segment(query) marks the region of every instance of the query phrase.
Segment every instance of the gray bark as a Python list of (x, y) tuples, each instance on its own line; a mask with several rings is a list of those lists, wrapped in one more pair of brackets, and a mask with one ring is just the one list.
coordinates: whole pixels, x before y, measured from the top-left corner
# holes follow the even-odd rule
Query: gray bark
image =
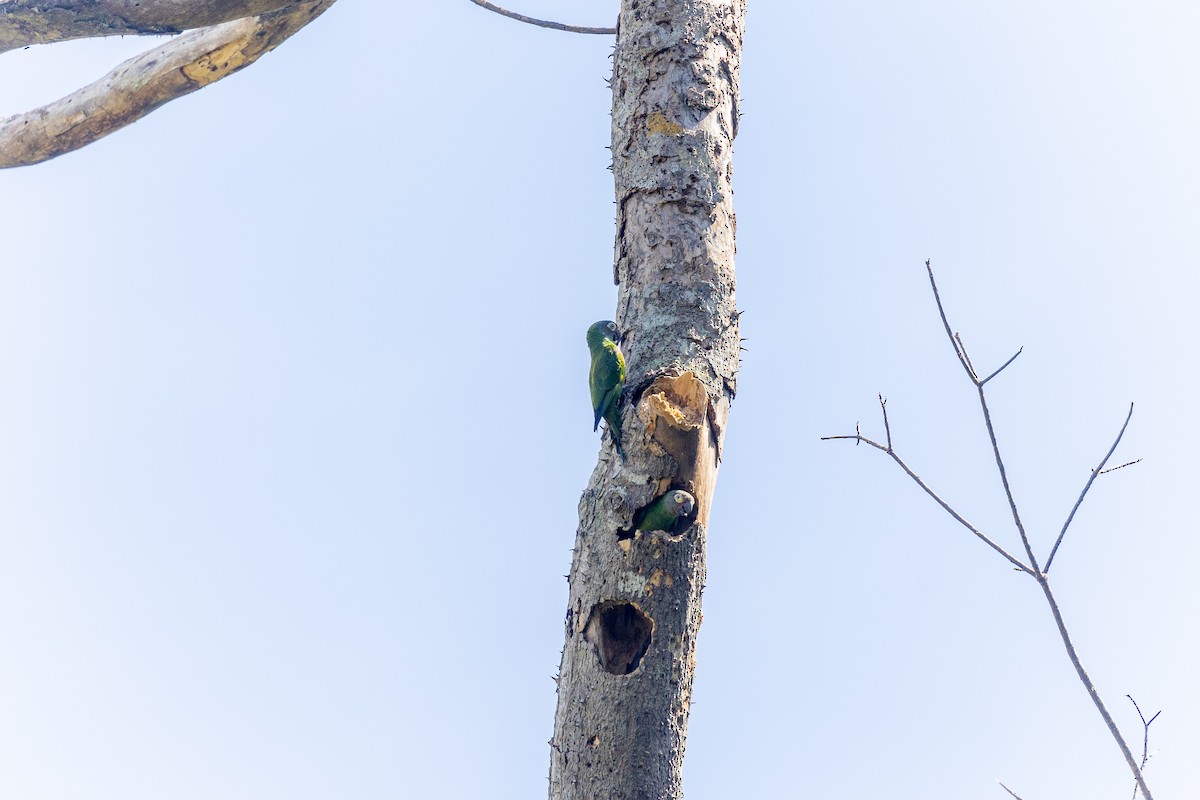
[(279, 45), (326, 10), (337, 0), (305, 0), (257, 17), (251, 17), (193, 31), (127, 61), (101, 79), (47, 105), (22, 114), (0, 119), (0, 168), (31, 165), (82, 147), (131, 123), (172, 100), (195, 91), (244, 68)]
[[(573, 559), (550, 771), (551, 800), (663, 800), (681, 797), (682, 766), (699, 628), (709, 515), (727, 417), (734, 394), (740, 342), (734, 296), (735, 223), (732, 205), (732, 144), (738, 124), (738, 77), (746, 0), (623, 0), (614, 55), (612, 152), (618, 211), (614, 276), (619, 287), (617, 321), (628, 366), (622, 436), (629, 459), (623, 462), (607, 444), (580, 502), (580, 520)], [(695, 522), (680, 534), (628, 532), (635, 514), (671, 487), (686, 489), (697, 498)]]
[(19, 47), (76, 39), (122, 35), (144, 35), (171, 34), (269, 12), (290, 4), (293, 0), (140, 0), (133, 2), (126, 0), (3, 0), (0, 4), (0, 53)]

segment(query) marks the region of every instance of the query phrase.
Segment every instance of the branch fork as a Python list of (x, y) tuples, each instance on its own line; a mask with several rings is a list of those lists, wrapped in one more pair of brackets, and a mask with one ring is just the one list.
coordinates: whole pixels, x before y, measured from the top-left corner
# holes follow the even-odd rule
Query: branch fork
[[(854, 440), (856, 444), (866, 444), (886, 454), (924, 491), (957, 521), (1017, 569), (1033, 578), (1043, 592), (1070, 660), (1127, 763), (1135, 779), (1135, 798), (1139, 790), (1146, 800), (1153, 800), (1142, 772), (1148, 758), (1147, 745), (1149, 725), (1157, 718), (1157, 714), (1148, 721), (1141, 715), (1145, 736), (1141, 764), (1137, 762), (1085, 670), (1071, 640), (1060, 610), (1049, 583), (1048, 573), (1075, 515), (1098, 476), (1138, 463), (1140, 459), (1109, 468), (1105, 468), (1124, 435), (1134, 411), (1131, 405), (1118, 434), (1099, 464), (1090, 471), (1090, 475), (1061, 529), (1043, 568), (1039, 564), (1023, 522), (1007, 476), (984, 389), (985, 385), (1011, 365), (1022, 352), (1022, 348), (986, 377), (980, 378), (960, 334), (951, 329), (929, 260), (925, 264), (943, 328), (959, 362), (976, 390), (995, 461), (1010, 511), (1022, 545), (1024, 560), (1015, 556), (982, 532), (945, 501), (917, 474), (909, 467), (894, 449), (886, 402), (882, 394), (878, 396), (885, 431), (886, 445), (865, 437), (857, 424), (854, 435), (826, 436), (822, 440)], [(1019, 796), (1001, 782), (1002, 787), (1013, 797)]]
[[(112, 31), (146, 35), (195, 26), (197, 19), (219, 19), (221, 23), (195, 29), (122, 63), (103, 78), (56, 101), (27, 112), (0, 119), (0, 168), (27, 166), (79, 149), (140, 119), (161, 106), (245, 68), (275, 48), (327, 10), (337, 0), (302, 0), (284, 3), (277, 0), (222, 0), (210, 3), (207, 16), (198, 16), (196, 9), (183, 4), (154, 0), (141, 4), (159, 12), (154, 27)], [(34, 6), (33, 11), (43, 15), (42, 26), (29, 32), (23, 27), (21, 14), (30, 15), (31, 0), (0, 1), (0, 49), (99, 35), (82, 26), (77, 16), (64, 15), (60, 26), (52, 23), (59, 19)], [(276, 6), (276, 9), (246, 17), (248, 9)], [(89, 5), (101, 8), (117, 5), (107, 0), (97, 0)], [(176, 8), (177, 18), (165, 15), (169, 8)]]

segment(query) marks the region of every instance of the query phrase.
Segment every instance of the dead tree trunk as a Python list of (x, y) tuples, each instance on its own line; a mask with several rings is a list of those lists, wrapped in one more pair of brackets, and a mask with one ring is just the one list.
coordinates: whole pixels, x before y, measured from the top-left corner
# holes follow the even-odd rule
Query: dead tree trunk
[[(740, 341), (734, 295), (735, 222), (732, 206), (732, 144), (738, 126), (738, 77), (746, 0), (623, 0), (614, 55), (612, 149), (617, 205), (615, 278), (620, 290), (616, 317), (628, 366), (622, 437), (629, 460), (621, 460), (608, 443), (582, 497), (570, 584), (550, 774), (551, 800), (665, 800), (679, 797), (704, 576), (707, 524), (730, 404), (734, 396)], [(676, 534), (631, 532), (634, 516), (668, 489), (686, 489), (697, 499), (694, 523)]]

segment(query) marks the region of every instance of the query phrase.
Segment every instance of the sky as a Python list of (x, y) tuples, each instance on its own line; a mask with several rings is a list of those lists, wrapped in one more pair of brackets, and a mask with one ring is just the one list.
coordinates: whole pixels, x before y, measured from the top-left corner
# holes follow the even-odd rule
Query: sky
[[(76, 153), (0, 176), (0, 796), (32, 800), (544, 797), (576, 506), (600, 450), (586, 390), (586, 326), (615, 313), (607, 39), (522, 26), (461, 0), (430, 3), (341, 3), (258, 63)], [(877, 394), (886, 395), (896, 451), (969, 520), (1011, 550), (1018, 546), (973, 392), (944, 337), (923, 269), (931, 258), (951, 322), (984, 372), (1025, 350), (988, 389), (994, 421), (1024, 522), (1043, 560), (1085, 482), (1136, 404), (1114, 462), (1142, 461), (1096, 480), (1050, 573), (1081, 658), (1130, 742), (1141, 752), (1141, 727), (1127, 694), (1153, 714), (1147, 780), (1158, 798), (1194, 797), (1200, 778), (1196, 461), (1197, 266), (1200, 261), (1200, 7), (1188, 2), (916, 2), (750, 3), (741, 80), (743, 118), (735, 150), (738, 298), (746, 344), (711, 520), (708, 575), (685, 772), (686, 797), (1006, 798), (999, 779), (1027, 800), (1130, 797), (1130, 773), (1072, 670), (1037, 586), (958, 526), (880, 452), (819, 437), (855, 431), (882, 437)], [(0, 55), (0, 116), (53, 100), (161, 40), (124, 38), (32, 48)], [(578, 24), (612, 25), (617, 8), (609, 1), (508, 0), (515, 10)]]

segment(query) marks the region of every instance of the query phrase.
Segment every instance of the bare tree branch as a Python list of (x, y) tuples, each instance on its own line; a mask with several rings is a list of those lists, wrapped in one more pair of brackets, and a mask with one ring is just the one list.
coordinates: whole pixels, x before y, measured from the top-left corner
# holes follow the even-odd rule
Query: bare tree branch
[(995, 377), (1012, 363), (1023, 351), (1023, 347), (1022, 347), (1002, 365), (985, 378), (978, 383), (982, 386)]
[(506, 17), (540, 27), (569, 32), (588, 34), (615, 35), (617, 28), (575, 26), (556, 22), (537, 19), (511, 11), (495, 5), (487, 0), (470, 0), (477, 5)]
[(887, 447), (861, 435), (856, 426), (856, 435), (822, 436), (822, 440), (854, 439), (858, 443), (867, 444), (885, 453), (897, 463), (903, 471), (952, 517), (982, 541), (1010, 562), (1017, 569), (1032, 575), (1031, 569), (1014, 557), (974, 526), (932, 490), (901, 458), (890, 446), (890, 427), (887, 416), (885, 399), (880, 395), (880, 403), (888, 438)]
[(1007, 471), (999, 449), (998, 443), (982, 383), (976, 380), (976, 384), (985, 424), (1002, 484), (1013, 519), (1026, 553), (1029, 565), (1035, 573), (1039, 571), (1038, 564), (1018, 509), (1007, 475)]
[[(1045, 572), (1039, 569), (1008, 481), (1006, 470), (999, 448), (983, 385), (1015, 360), (1016, 354), (985, 379), (980, 380), (960, 335), (952, 331), (936, 284), (929, 259), (926, 266), (942, 325), (957, 357), (977, 391), (989, 438), (1007, 500), (1028, 559), (1028, 565), (1022, 564), (967, 523), (964, 518), (933, 493), (899, 458), (890, 447), (890, 428), (887, 424), (886, 407), (880, 395), (889, 441), (887, 447), (862, 437), (860, 431), (854, 436), (823, 437), (829, 439), (854, 439), (886, 452), (932, 497), (954, 517), (1024, 572), (1034, 578), (1044, 594), (1070, 661), (1124, 757), (1145, 800), (1153, 800), (1141, 770), (1116, 724), (1083, 666), (1071, 639)], [(1121, 433), (1105, 458), (1093, 473), (1092, 481), (1111, 455), (1125, 430), (1123, 425)], [(1015, 798), (1015, 793), (1004, 787)]]
[[(960, 337), (952, 336), (952, 343), (977, 390), (985, 423), (1006, 497), (1031, 568), (1031, 574), (1039, 584), (1049, 605), (1061, 638), (1070, 660), (1093, 702), (1126, 760), (1146, 800), (1152, 800), (1149, 790), (1128, 746), (1083, 666), (1072, 642), (1046, 575), (1039, 568), (1008, 481), (1006, 470), (998, 445), (982, 381), (978, 379)], [(926, 266), (944, 328), (949, 336), (950, 328), (930, 264), (927, 259)]]
[(891, 453), (893, 450), (893, 445), (889, 421), (886, 409), (886, 399), (880, 393), (878, 396), (881, 407), (886, 436), (887, 448), (887, 452)]
[(965, 365), (970, 376), (977, 382), (978, 375), (970, 359), (960, 333), (955, 331), (953, 338), (954, 340), (954, 345), (959, 353), (962, 360)]
[(152, 35), (173, 34), (196, 28), (206, 27), (237, 19), (264, 14), (293, 4), (295, 0), (170, 0), (141, 0), (132, 4), (126, 0), (3, 0), (0, 4), (0, 53), (25, 46), (77, 39), (121, 35)]
[[(1138, 704), (1131, 695), (1126, 695), (1133, 705), (1139, 716), (1143, 725), (1143, 751), (1140, 764), (1140, 768), (1144, 770), (1150, 756), (1148, 750), (1148, 738), (1150, 726), (1162, 712), (1158, 711), (1147, 721)], [(1132, 800), (1136, 800), (1139, 788), (1135, 781), (1135, 786), (1133, 791)]]
[(1008, 480), (1006, 469), (998, 444), (984, 390), (984, 384), (1014, 361), (1021, 350), (985, 379), (979, 379), (959, 334), (952, 334), (945, 310), (933, 275), (930, 259), (925, 263), (939, 313), (945, 330), (978, 394), (985, 423), (1004, 491), (1030, 566), (1035, 573), (1039, 571), (1038, 564), (1031, 546)]
[(1142, 773), (1120, 731), (1083, 666), (1071, 640), (1055, 598), (1052, 592), (1046, 575), (1043, 573), (1035, 576), (1046, 598), (1070, 660), (1093, 702), (1126, 760), (1134, 776), (1135, 781), (1142, 791), (1145, 800), (1154, 800), (1144, 780)]
[(0, 120), (0, 167), (14, 167), (38, 163), (79, 148), (137, 120), (167, 102), (197, 90), (242, 69), (268, 53), (331, 6), (337, 0), (307, 0), (261, 16), (237, 20), (191, 32), (121, 64), (107, 76), (59, 100), (29, 112)]
[[(1119, 444), (1129, 424), (1133, 411), (1133, 404), (1131, 403), (1128, 414), (1114, 442), (1097, 467), (1092, 470), (1090, 476), (1068, 516), (1052, 549), (1047, 560), (1044, 572), (1048, 572), (1059, 547), (1063, 540), (1069, 526), (1096, 478), (1108, 470), (1104, 470), (1105, 465)], [(1117, 469), (1136, 463), (1136, 461), (1120, 465)]]
[(927, 259), (925, 264), (941, 320), (945, 331), (955, 351), (956, 356), (972, 381), (977, 380), (977, 376), (965, 355), (961, 343), (961, 339), (957, 339), (950, 326), (943, 307), (931, 267), (931, 260)]

